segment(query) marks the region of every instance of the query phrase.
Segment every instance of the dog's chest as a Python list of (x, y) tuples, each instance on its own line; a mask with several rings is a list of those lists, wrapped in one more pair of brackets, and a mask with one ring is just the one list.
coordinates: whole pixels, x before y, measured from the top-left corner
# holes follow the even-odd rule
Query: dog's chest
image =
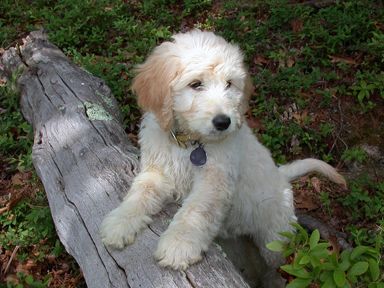
[(169, 165), (165, 165), (164, 168), (165, 172), (170, 179), (174, 182), (175, 188), (175, 194), (177, 198), (185, 198), (189, 193), (191, 189), (193, 184), (194, 174), (197, 167), (194, 167), (190, 160), (190, 154), (192, 150), (192, 147), (185, 149), (175, 146), (170, 148), (170, 150), (167, 156), (169, 157), (168, 161)]

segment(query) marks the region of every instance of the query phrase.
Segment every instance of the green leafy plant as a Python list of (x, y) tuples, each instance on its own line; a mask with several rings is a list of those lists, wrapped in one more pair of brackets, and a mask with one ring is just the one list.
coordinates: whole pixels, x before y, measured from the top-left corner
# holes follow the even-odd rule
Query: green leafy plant
[(26, 275), (23, 273), (19, 272), (18, 274), (17, 272), (17, 278), (19, 282), (18, 284), (7, 283), (7, 288), (21, 288), (25, 287), (36, 288), (44, 288), (49, 287), (49, 283), (51, 279), (51, 277), (50, 276), (46, 276), (42, 281), (34, 279), (35, 278), (31, 275)]
[(356, 83), (351, 87), (352, 93), (357, 99), (360, 104), (365, 112), (371, 109), (377, 104), (371, 99), (374, 94), (378, 94), (382, 98), (384, 98), (384, 87), (383, 89), (384, 81), (384, 72), (377, 73), (373, 73), (369, 72), (364, 73), (359, 70), (356, 75), (357, 79)]
[(13, 168), (20, 171), (31, 170), (32, 168), (32, 161), (30, 148), (32, 145), (33, 140), (32, 131), (32, 127), (24, 120), (19, 108), (19, 95), (16, 86), (16, 80), (19, 75), (20, 77), (20, 71), (12, 75), (5, 85), (0, 86), (0, 107), (5, 109), (6, 113), (0, 114), (0, 158), (6, 158), (10, 164), (12, 164)]
[(371, 50), (381, 61), (381, 63), (384, 63), (384, 33), (381, 31), (375, 31), (373, 32), (372, 33), (372, 37), (367, 46), (371, 49)]
[(345, 161), (352, 162), (356, 161), (356, 162), (361, 164), (362, 163), (367, 159), (367, 155), (365, 151), (362, 148), (358, 147), (355, 147), (347, 149), (342, 153), (341, 159)]
[(383, 219), (384, 207), (384, 182), (377, 183), (365, 176), (363, 176), (355, 180), (350, 182), (350, 193), (343, 196), (338, 199), (341, 204), (349, 210), (353, 220), (370, 220), (377, 221)]
[(0, 222), (2, 225), (2, 230), (0, 234), (0, 246), (7, 248), (11, 246), (29, 247), (31, 245), (39, 243), (41, 240), (48, 239), (54, 242), (55, 236), (55, 231), (49, 208), (48, 206), (41, 206), (38, 204), (34, 204), (24, 201), (21, 202), (11, 210), (0, 215)]
[(350, 250), (346, 250), (338, 254), (337, 252), (330, 249), (331, 244), (320, 239), (320, 234), (318, 230), (314, 230), (309, 236), (306, 230), (297, 224), (291, 224), (297, 229), (297, 233), (287, 232), (280, 233), (289, 240), (288, 242), (277, 240), (267, 244), (267, 248), (273, 251), (282, 253), (286, 257), (291, 257), (292, 260), (288, 264), (281, 266), (282, 270), (296, 278), (285, 287), (292, 288), (309, 287), (310, 283), (320, 285), (325, 288), (330, 287), (360, 287), (379, 288), (383, 287), (383, 276), (380, 271), (379, 261), (380, 259), (380, 253), (374, 248), (367, 246), (358, 246)]
[(350, 232), (350, 238), (353, 243), (358, 246), (362, 245), (367, 246), (375, 247), (376, 250), (380, 251), (383, 256), (384, 248), (384, 219), (379, 221), (378, 226), (372, 229), (364, 228), (359, 228), (351, 224), (346, 227), (346, 231)]

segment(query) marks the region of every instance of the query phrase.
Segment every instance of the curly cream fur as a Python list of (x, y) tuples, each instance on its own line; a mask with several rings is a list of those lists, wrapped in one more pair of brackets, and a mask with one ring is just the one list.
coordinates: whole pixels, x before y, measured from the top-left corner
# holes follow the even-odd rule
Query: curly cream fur
[[(315, 170), (340, 183), (345, 181), (332, 167), (319, 160), (309, 159), (278, 168), (273, 161), (269, 151), (259, 143), (246, 123), (244, 117), (252, 87), (240, 49), (212, 33), (195, 30), (187, 33), (174, 35), (172, 42), (165, 42), (156, 48), (144, 64), (140, 66), (132, 87), (138, 96), (138, 103), (145, 111), (140, 130), (141, 162), (141, 172), (134, 180), (131, 189), (122, 203), (106, 217), (101, 227), (101, 236), (104, 243), (112, 247), (121, 248), (133, 242), (137, 234), (151, 221), (150, 217), (161, 210), (165, 202), (175, 199), (182, 199), (182, 206), (165, 232), (161, 237), (155, 255), (160, 265), (183, 270), (201, 259), (201, 252), (206, 251), (216, 236), (233, 237), (244, 234), (251, 235), (270, 267), (277, 267), (281, 261), (281, 256), (266, 249), (265, 243), (281, 238), (279, 232), (292, 230), (290, 223), (296, 221), (290, 180), (302, 174)], [(183, 131), (198, 134), (207, 154), (207, 164), (198, 168), (190, 162), (189, 157), (195, 146), (190, 146), (186, 149), (177, 146), (169, 137), (169, 131), (175, 123)], [(217, 114), (225, 114), (231, 119), (231, 125), (224, 131), (217, 130), (211, 122)], [(203, 85), (195, 89), (189, 84), (199, 80)]]

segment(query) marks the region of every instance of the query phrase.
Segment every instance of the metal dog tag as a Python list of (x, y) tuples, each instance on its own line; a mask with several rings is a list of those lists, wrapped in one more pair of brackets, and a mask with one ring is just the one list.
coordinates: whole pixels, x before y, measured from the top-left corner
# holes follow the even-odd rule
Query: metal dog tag
[(198, 147), (191, 152), (190, 156), (190, 160), (194, 166), (201, 166), (205, 164), (207, 160), (207, 157), (206, 152), (201, 144)]

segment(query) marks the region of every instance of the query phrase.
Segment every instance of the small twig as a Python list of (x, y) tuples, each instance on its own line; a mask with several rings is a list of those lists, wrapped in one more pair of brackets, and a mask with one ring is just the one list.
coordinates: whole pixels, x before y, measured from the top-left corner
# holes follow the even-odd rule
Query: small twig
[(20, 247), (19, 245), (16, 245), (13, 251), (9, 260), (8, 261), (6, 268), (4, 270), (4, 275), (6, 275), (11, 264), (11, 263), (16, 255), (17, 252)]
[(339, 121), (340, 125), (338, 130), (335, 134), (336, 139), (334, 141), (328, 153), (331, 153), (336, 145), (337, 140), (338, 140), (344, 144), (346, 149), (348, 148), (348, 146), (345, 142), (340, 136), (341, 133), (344, 127), (343, 122), (343, 112), (341, 106), (341, 102), (339, 98), (338, 103), (338, 108), (340, 117)]
[(26, 203), (28, 207), (33, 208), (46, 208), (49, 206), (45, 205), (46, 206), (42, 205), (35, 205), (30, 203)]

